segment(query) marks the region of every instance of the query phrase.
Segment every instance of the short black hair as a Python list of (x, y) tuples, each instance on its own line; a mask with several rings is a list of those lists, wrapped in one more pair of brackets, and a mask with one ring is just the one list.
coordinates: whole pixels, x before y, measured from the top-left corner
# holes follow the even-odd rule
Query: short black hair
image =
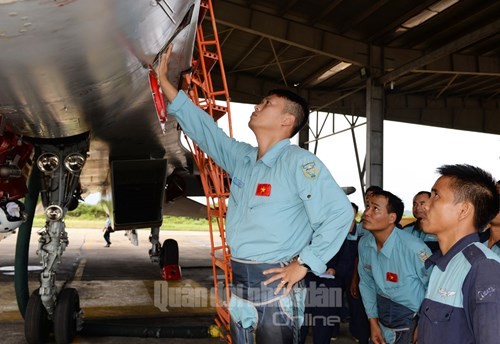
[(383, 190), (380, 186), (374, 185), (369, 186), (366, 190), (365, 193), (365, 194), (369, 192), (379, 191)]
[(372, 196), (382, 196), (386, 198), (388, 202), (387, 203), (387, 209), (388, 213), (394, 213), (396, 214), (396, 218), (395, 225), (399, 225), (400, 220), (401, 221), (404, 211), (404, 204), (402, 200), (400, 198), (388, 191), (384, 190), (380, 189), (382, 190), (375, 190), (372, 192)]
[(451, 178), (450, 186), (454, 194), (454, 201), (459, 202), (466, 201), (472, 203), (475, 209), (473, 223), (474, 226), (477, 231), (482, 231), (497, 214), (500, 206), (500, 202), (494, 179), (491, 174), (478, 167), (467, 164), (457, 164), (453, 165), (444, 165), (438, 168), (437, 172), (446, 177)]
[(427, 191), (419, 191), (414, 197), (421, 195), (427, 195), (429, 197), (431, 196), (431, 192)]
[(294, 92), (286, 89), (274, 89), (268, 92), (268, 96), (275, 95), (281, 98), (284, 98), (293, 104), (285, 105), (285, 110), (291, 114), (295, 117), (295, 124), (290, 137), (292, 137), (300, 131), (307, 123), (310, 110), (308, 102), (303, 98)]

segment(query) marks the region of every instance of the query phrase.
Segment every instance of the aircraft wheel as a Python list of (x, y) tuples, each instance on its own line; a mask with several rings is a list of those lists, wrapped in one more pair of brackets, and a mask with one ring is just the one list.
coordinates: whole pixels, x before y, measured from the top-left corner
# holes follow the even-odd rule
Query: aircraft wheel
[(31, 344), (48, 342), (51, 327), (51, 323), (48, 317), (48, 313), (43, 305), (39, 294), (39, 290), (37, 288), (31, 295), (28, 301), (25, 314), (25, 324), (24, 328), (26, 341)]
[(63, 343), (71, 343), (77, 333), (78, 319), (80, 316), (80, 305), (79, 296), (77, 290), (73, 288), (65, 288), (60, 292), (54, 314), (54, 335), (56, 343), (60, 344)]
[(161, 266), (174, 265), (178, 265), (179, 263), (179, 249), (177, 241), (173, 239), (166, 239), (163, 243), (161, 250)]

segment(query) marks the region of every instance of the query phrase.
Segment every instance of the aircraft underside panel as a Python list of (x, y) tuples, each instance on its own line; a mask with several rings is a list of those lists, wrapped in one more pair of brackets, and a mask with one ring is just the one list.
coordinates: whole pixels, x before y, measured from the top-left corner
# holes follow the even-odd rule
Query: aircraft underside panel
[(158, 227), (162, 225), (163, 213), (162, 215), (164, 194), (166, 181), (166, 160), (162, 159), (155, 160), (122, 160), (112, 161), (111, 166), (111, 173), (114, 226), (114, 230)]
[(173, 59), (169, 71), (169, 77), (175, 84), (179, 81), (183, 72), (191, 68), (199, 6), (199, 0), (138, 1), (134, 0), (90, 0), (80, 1), (0, 1), (0, 115), (6, 131), (32, 138), (49, 139), (69, 137), (90, 132), (92, 149), (86, 169), (81, 173), (82, 184), (88, 192), (106, 192), (109, 174), (108, 156), (118, 156), (122, 159), (164, 158), (177, 164), (168, 166), (169, 173), (177, 167), (186, 167), (189, 154), (179, 143), (179, 133), (174, 119), (169, 119), (165, 135), (158, 124), (148, 81), (149, 65), (155, 66), (158, 56), (168, 44), (174, 43)]

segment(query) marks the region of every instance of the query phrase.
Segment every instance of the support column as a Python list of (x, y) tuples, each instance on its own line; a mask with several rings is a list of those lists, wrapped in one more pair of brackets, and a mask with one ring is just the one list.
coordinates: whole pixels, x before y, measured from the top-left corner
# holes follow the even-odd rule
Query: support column
[(299, 131), (298, 144), (301, 147), (307, 150), (309, 149), (309, 144), (307, 143), (305, 143), (309, 141), (309, 125), (307, 125)]
[(376, 185), (383, 188), (383, 123), (385, 110), (384, 93), (384, 88), (378, 81), (383, 69), (383, 53), (381, 48), (372, 46), (370, 49), (370, 62), (369, 71), (366, 88), (366, 116), (367, 120), (366, 161), (367, 172), (366, 177), (366, 186)]

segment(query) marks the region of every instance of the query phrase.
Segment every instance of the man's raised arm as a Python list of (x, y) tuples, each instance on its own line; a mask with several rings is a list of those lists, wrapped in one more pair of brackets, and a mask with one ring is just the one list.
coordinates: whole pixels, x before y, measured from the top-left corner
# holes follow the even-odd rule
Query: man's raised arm
[(172, 102), (178, 94), (178, 90), (171, 84), (167, 77), (168, 69), (168, 64), (172, 50), (173, 46), (174, 45), (170, 44), (166, 51), (161, 55), (160, 60), (158, 73), (159, 83), (163, 93), (166, 98), (167, 98), (168, 102)]

